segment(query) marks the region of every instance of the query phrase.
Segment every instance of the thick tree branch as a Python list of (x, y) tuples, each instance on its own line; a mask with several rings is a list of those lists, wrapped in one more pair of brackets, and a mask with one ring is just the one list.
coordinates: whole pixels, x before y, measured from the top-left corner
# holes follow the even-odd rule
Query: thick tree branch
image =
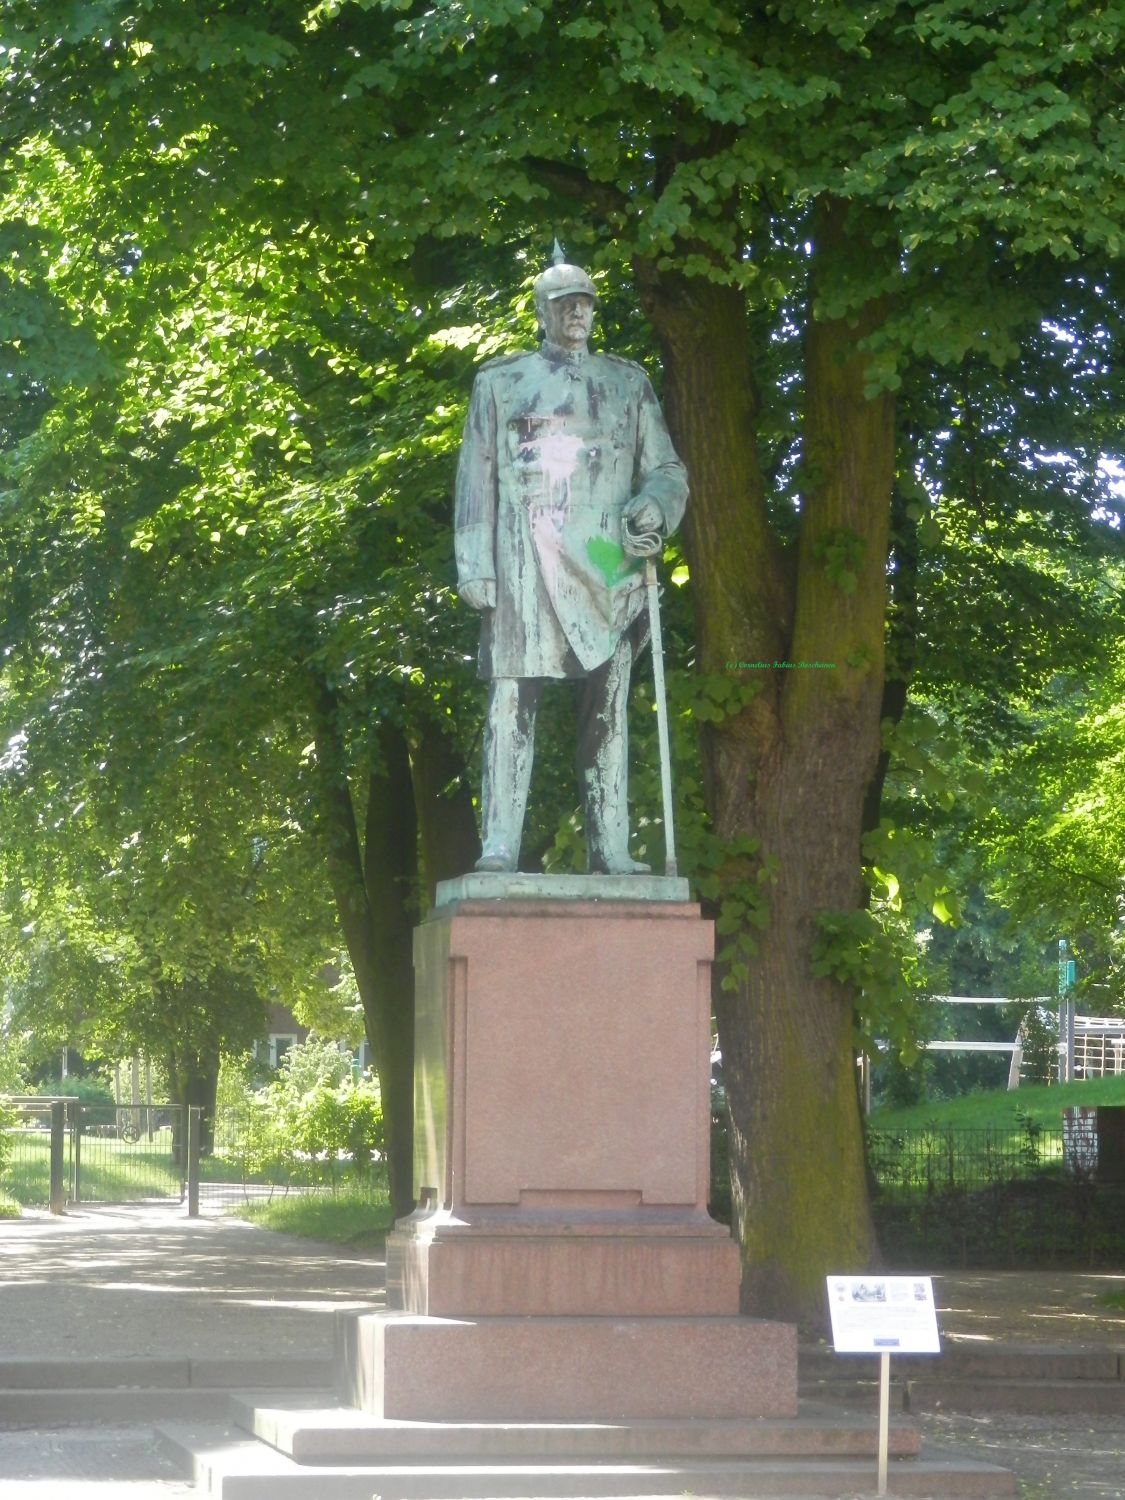
[(629, 205), (629, 197), (611, 183), (594, 181), (582, 169), (572, 165), (533, 157), (524, 157), (522, 163), (526, 170), (546, 187), (559, 195), (579, 202), (605, 220), (625, 212)]

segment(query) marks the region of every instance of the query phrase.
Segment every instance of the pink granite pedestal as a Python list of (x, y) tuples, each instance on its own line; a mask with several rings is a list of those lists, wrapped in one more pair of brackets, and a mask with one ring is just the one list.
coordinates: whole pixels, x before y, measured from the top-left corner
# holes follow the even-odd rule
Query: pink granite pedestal
[(462, 901), (440, 906), (416, 931), (415, 1185), (420, 1207), (387, 1237), (388, 1313), (347, 1320), (341, 1332), (341, 1395), (378, 1417), (426, 1420), (567, 1420), (788, 1416), (796, 1413), (796, 1340), (792, 1327), (738, 1317), (739, 1255), (727, 1229), (709, 1219), (711, 925), (687, 902), (527, 898)]

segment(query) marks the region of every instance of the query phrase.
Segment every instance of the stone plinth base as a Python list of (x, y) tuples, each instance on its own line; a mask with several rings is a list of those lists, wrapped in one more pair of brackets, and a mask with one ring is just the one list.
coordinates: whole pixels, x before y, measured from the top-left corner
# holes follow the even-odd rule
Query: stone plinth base
[(339, 1398), (377, 1417), (423, 1421), (581, 1422), (637, 1419), (787, 1417), (796, 1416), (796, 1335), (791, 1325), (741, 1318), (512, 1318), (442, 1319), (406, 1314), (338, 1315)]
[[(711, 924), (683, 900), (635, 899), (639, 887), (683, 885), (633, 877), (578, 882), (602, 899), (547, 898), (560, 882), (548, 877), (510, 877), (534, 885), (522, 898), (478, 899), (477, 887), (504, 880), (478, 875), (453, 884), (460, 899), (445, 902), (416, 932), (415, 1184), (421, 1206), (388, 1237), (388, 1308), (437, 1316), (718, 1316), (738, 1313), (739, 1249), (706, 1212), (708, 1188)], [(608, 898), (607, 881), (632, 895)]]
[(671, 1218), (666, 1229), (642, 1214), (557, 1227), (548, 1219), (535, 1229), (525, 1213), (516, 1224), (464, 1222), (443, 1211), (401, 1221), (387, 1241), (388, 1306), (439, 1317), (604, 1315), (617, 1317), (729, 1315), (738, 1308), (740, 1266), (738, 1249), (726, 1229), (700, 1214), (694, 1222)]
[(382, 1422), (549, 1424), (787, 1419), (797, 1414), (796, 1341), (792, 1326), (738, 1317), (740, 1254), (727, 1229), (708, 1217), (710, 1117), (710, 973), (714, 933), (674, 880), (646, 894), (631, 879), (564, 890), (550, 879), (493, 890), (493, 877), (470, 877), (453, 888), (416, 933), (415, 1188), (420, 1207), (388, 1236), (387, 1313), (340, 1316), (339, 1398)]

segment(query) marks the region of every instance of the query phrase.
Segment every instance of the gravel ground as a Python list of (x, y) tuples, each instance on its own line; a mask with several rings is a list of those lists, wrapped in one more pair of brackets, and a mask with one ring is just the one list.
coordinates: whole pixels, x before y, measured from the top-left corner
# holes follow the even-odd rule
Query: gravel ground
[(943, 1273), (934, 1276), (940, 1327), (944, 1338), (992, 1340), (1002, 1342), (1109, 1344), (1119, 1346), (1125, 1354), (1125, 1307), (1110, 1308), (1101, 1301), (1109, 1293), (1125, 1298), (1125, 1272), (1033, 1272)]
[(1125, 1500), (1125, 1420), (1121, 1416), (1056, 1414), (1039, 1416), (999, 1413), (979, 1416), (928, 1413), (916, 1418), (927, 1444), (1011, 1469), (1019, 1479), (1021, 1500)]

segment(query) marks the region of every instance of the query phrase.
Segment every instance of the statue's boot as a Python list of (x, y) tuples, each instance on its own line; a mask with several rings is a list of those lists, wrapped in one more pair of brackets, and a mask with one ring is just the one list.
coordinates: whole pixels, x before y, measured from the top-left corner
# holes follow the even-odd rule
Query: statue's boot
[(474, 869), (479, 872), (507, 872), (516, 870), (518, 863), (518, 855), (513, 855), (507, 846), (500, 844), (495, 844), (485, 849), (479, 859), (475, 862)]
[(505, 872), (517, 870), (533, 759), (536, 711), (541, 684), (537, 679), (496, 678), (491, 681), (483, 744), (482, 807), (482, 853), (474, 868), (482, 872)]
[(590, 673), (580, 686), (578, 704), (578, 771), (584, 799), (588, 870), (592, 873), (619, 874), (649, 874), (650, 866), (633, 859), (629, 853), (629, 828), (627, 794), (628, 768), (628, 742), (627, 709), (633, 652), (628, 639), (621, 639), (611, 659)]

